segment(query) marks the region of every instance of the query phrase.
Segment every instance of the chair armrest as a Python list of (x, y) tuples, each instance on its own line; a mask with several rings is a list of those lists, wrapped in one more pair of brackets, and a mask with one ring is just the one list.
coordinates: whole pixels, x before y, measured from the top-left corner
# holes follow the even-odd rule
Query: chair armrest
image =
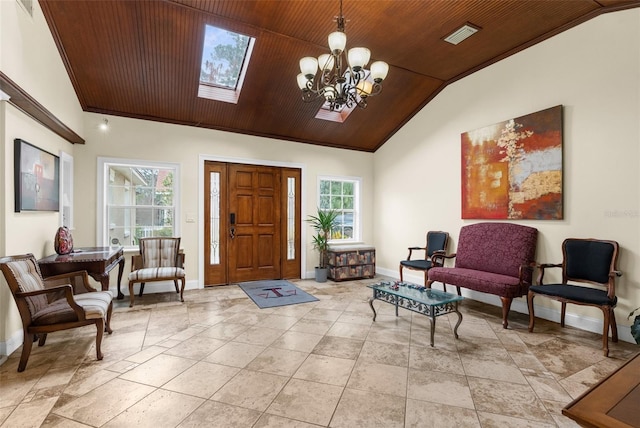
[(68, 284), (72, 285), (73, 294), (78, 294), (98, 291), (90, 285), (87, 271), (77, 271), (48, 277), (43, 280), (45, 288), (49, 288), (53, 286)]
[(538, 266), (535, 262), (531, 262), (529, 263), (520, 265), (519, 270), (519, 278), (520, 284), (524, 284), (524, 276), (526, 272), (530, 272), (532, 273), (534, 269)]
[(564, 265), (560, 264), (546, 264), (542, 263), (544, 264), (537, 264), (536, 266), (539, 270), (539, 274), (537, 280), (537, 284), (540, 285), (544, 285), (543, 283), (543, 279), (545, 271), (545, 269), (550, 268), (560, 268)]
[(407, 259), (407, 260), (411, 260), (412, 253), (415, 249), (415, 251), (423, 250), (421, 251), (425, 251), (427, 250), (426, 247), (408, 247), (409, 253)]
[(613, 278), (613, 276), (617, 277), (621, 277), (623, 275), (621, 271), (620, 271), (615, 270), (614, 272), (613, 270), (610, 274)]
[(441, 267), (445, 265), (444, 264), (445, 259), (451, 259), (456, 257), (456, 253), (453, 253), (448, 255), (442, 250), (438, 250), (433, 253), (431, 257), (432, 265)]
[(76, 303), (73, 297), (73, 288), (71, 284), (64, 284), (62, 285), (56, 285), (49, 288), (45, 288), (40, 290), (36, 290), (27, 292), (18, 292), (14, 294), (18, 298), (24, 298), (31, 297), (44, 294), (63, 294), (69, 306), (75, 311), (81, 321), (85, 319), (84, 311), (81, 306)]
[(142, 255), (140, 254), (134, 254), (133, 256), (132, 254), (131, 265), (131, 271), (133, 271), (138, 270), (143, 268), (142, 259)]
[(180, 249), (179, 252), (178, 256), (178, 260), (179, 266), (177, 267), (184, 268), (185, 256), (184, 250)]

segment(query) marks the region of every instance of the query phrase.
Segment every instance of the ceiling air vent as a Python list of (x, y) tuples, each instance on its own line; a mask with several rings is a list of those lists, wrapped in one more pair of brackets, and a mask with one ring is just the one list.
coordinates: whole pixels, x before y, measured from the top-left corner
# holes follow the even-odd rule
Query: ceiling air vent
[(17, 1), (30, 16), (33, 17), (33, 0), (17, 0)]
[(463, 41), (480, 30), (481, 28), (468, 23), (463, 26), (455, 31), (444, 39), (447, 42), (456, 45)]

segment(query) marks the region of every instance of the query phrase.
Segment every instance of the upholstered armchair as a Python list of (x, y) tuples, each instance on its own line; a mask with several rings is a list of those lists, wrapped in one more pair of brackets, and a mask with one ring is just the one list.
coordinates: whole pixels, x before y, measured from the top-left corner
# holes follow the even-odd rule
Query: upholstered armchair
[(101, 345), (104, 331), (111, 334), (110, 322), (113, 306), (111, 293), (107, 291), (97, 291), (90, 286), (86, 271), (76, 272), (54, 276), (43, 279), (35, 257), (31, 254), (0, 258), (0, 267), (16, 303), (22, 320), (24, 336), (21, 356), (18, 367), (18, 373), (25, 370), (31, 351), (33, 342), (37, 339), (39, 345), (44, 347), (48, 333), (94, 324), (97, 330), (96, 339), (96, 354), (98, 360), (103, 360)]
[[(424, 272), (425, 282), (425, 286), (428, 279), (428, 270), (432, 268), (434, 265), (432, 258), (435, 252), (444, 254), (446, 251), (449, 239), (449, 235), (447, 232), (437, 231), (428, 231), (426, 237), (426, 247), (409, 247), (408, 250), (409, 251), (407, 259), (401, 261), (399, 267), (400, 281), (403, 281), (403, 268), (420, 271)], [(414, 250), (416, 253), (420, 252), (422, 257), (414, 257)]]
[[(143, 295), (145, 283), (157, 281), (173, 281), (177, 293), (180, 292), (180, 300), (184, 302), (183, 294), (185, 286), (184, 254), (180, 249), (180, 237), (151, 237), (149, 238), (140, 238), (139, 243), (140, 254), (132, 256), (132, 267), (129, 276), (129, 285), (130, 307), (133, 307), (134, 301), (134, 284), (140, 283), (139, 297)], [(178, 288), (178, 281), (181, 281), (181, 289)]]
[[(609, 352), (608, 341), (609, 330), (611, 330), (612, 342), (618, 342), (617, 328), (614, 311), (617, 301), (615, 290), (615, 279), (623, 274), (616, 269), (619, 247), (618, 242), (606, 240), (569, 238), (562, 243), (563, 260), (561, 264), (539, 264), (538, 285), (531, 286), (528, 291), (529, 331), (533, 332), (535, 321), (533, 301), (536, 294), (561, 302), (561, 327), (565, 326), (565, 316), (567, 303), (597, 307), (603, 312), (604, 319), (603, 326), (603, 354), (607, 357)], [(562, 272), (561, 283), (543, 284), (545, 272), (552, 268), (561, 268)]]

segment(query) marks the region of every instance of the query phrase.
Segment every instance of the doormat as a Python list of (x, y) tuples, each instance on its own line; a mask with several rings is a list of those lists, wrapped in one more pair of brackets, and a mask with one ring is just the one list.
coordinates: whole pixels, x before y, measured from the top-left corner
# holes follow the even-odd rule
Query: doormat
[(270, 280), (268, 281), (258, 281), (238, 283), (239, 287), (251, 298), (258, 307), (263, 308), (267, 308), (281, 306), (317, 301), (318, 299), (302, 290), (298, 288), (290, 282), (285, 280)]

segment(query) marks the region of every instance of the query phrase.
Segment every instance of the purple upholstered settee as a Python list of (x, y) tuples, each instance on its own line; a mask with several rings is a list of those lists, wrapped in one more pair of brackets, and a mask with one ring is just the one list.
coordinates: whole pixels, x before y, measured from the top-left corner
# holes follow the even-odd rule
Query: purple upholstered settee
[(461, 287), (476, 291), (492, 294), (499, 296), (502, 302), (503, 327), (507, 329), (508, 323), (507, 319), (513, 298), (526, 295), (532, 280), (538, 232), (536, 228), (508, 223), (479, 223), (461, 227), (456, 253), (449, 255), (438, 255), (433, 258), (434, 266), (438, 263), (444, 264), (445, 259), (455, 258), (455, 267), (434, 267), (429, 270), (428, 275), (427, 288), (434, 282), (446, 284), (456, 285), (459, 295)]

